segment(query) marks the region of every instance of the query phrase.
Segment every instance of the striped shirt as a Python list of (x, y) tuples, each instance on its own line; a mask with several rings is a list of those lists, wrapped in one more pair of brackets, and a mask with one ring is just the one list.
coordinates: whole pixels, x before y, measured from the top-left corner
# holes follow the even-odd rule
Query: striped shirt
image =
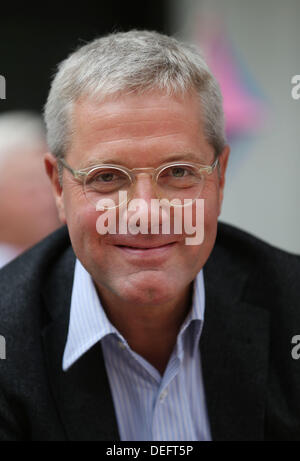
[(173, 351), (163, 376), (146, 360), (132, 350), (125, 339), (109, 321), (102, 306), (91, 276), (77, 259), (75, 269), (68, 336), (63, 358), (63, 371), (67, 370), (83, 355), (100, 340), (111, 390), (121, 441), (182, 441), (211, 440), (210, 430), (205, 399), (199, 347), (199, 343), (204, 317), (204, 283), (202, 270), (197, 276), (194, 282), (193, 300), (191, 310), (182, 325)]

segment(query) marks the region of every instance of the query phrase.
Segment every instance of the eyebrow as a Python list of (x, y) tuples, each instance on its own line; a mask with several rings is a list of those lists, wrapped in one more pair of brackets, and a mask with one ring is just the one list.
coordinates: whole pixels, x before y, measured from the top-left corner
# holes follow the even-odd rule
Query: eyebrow
[(166, 164), (167, 162), (180, 161), (189, 161), (199, 163), (203, 163), (204, 161), (204, 154), (199, 153), (197, 154), (192, 152), (189, 152), (185, 153), (174, 153), (172, 156), (167, 159), (166, 160)]
[[(205, 165), (204, 155), (198, 154), (190, 152), (179, 153), (174, 153), (169, 157), (165, 159), (161, 164), (174, 162), (179, 161), (187, 161), (194, 162)], [(117, 158), (107, 158), (103, 159), (95, 158), (90, 158), (85, 165), (80, 168), (82, 170), (95, 167), (99, 165), (106, 164), (110, 164), (123, 166), (128, 168), (124, 163)]]

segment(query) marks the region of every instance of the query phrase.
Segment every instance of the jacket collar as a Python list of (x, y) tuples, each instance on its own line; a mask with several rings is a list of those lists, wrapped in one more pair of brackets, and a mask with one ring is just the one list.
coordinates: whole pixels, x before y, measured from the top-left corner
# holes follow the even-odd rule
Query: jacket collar
[(70, 312), (70, 304), (73, 281), (75, 258), (72, 248), (70, 246), (57, 263), (48, 277), (47, 282), (42, 291), (43, 299), (51, 319), (49, 323), (44, 329), (42, 334), (48, 374), (54, 400), (68, 440), (82, 441), (119, 440), (119, 436), (108, 379), (106, 374), (104, 361), (100, 344), (96, 344), (85, 356), (66, 372), (62, 371), (62, 360), (67, 337)]

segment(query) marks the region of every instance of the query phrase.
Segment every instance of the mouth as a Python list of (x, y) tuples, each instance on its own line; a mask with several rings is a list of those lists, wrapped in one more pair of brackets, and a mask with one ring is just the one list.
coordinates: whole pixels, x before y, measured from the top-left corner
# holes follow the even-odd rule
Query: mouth
[(166, 257), (169, 252), (173, 249), (177, 242), (172, 242), (170, 243), (164, 244), (150, 247), (134, 246), (119, 245), (115, 245), (119, 250), (125, 254), (133, 256), (149, 258), (150, 257), (155, 257), (164, 256)]

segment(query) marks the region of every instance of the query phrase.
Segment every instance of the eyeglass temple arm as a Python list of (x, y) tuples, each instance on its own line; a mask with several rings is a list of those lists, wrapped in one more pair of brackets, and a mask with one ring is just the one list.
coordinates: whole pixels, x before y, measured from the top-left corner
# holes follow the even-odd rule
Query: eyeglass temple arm
[(63, 159), (59, 158), (59, 162), (77, 179), (80, 179), (80, 177), (85, 175), (86, 173), (81, 171), (77, 171), (75, 170), (69, 165)]
[(200, 166), (199, 170), (203, 170), (208, 174), (212, 174), (215, 168), (219, 165), (219, 161), (218, 158), (217, 158), (212, 165), (201, 167)]

